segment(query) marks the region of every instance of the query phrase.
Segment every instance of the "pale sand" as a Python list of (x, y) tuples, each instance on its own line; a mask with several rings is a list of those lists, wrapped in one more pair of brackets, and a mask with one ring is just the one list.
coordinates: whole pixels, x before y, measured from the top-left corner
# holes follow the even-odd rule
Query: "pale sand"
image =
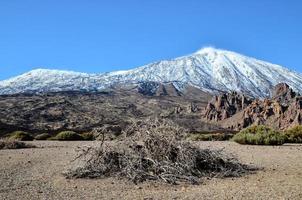
[(90, 180), (86, 179), (70, 180), (66, 180), (61, 174), (64, 169), (75, 155), (74, 149), (78, 146), (96, 144), (96, 142), (71, 142), (35, 141), (34, 144), (43, 148), (15, 150), (0, 150), (0, 199), (79, 199), (83, 200), (90, 199), (275, 199), (302, 199), (302, 145), (284, 145), (279, 147), (265, 146), (245, 146), (230, 142), (199, 142), (198, 144), (204, 147), (217, 148), (225, 148), (225, 151), (236, 155), (243, 163), (255, 165), (264, 169), (255, 173), (238, 178), (216, 179), (204, 180), (202, 184), (198, 185), (194, 185), (182, 184), (174, 186), (168, 184), (148, 182), (138, 185), (125, 180), (119, 180), (115, 178), (98, 179)]

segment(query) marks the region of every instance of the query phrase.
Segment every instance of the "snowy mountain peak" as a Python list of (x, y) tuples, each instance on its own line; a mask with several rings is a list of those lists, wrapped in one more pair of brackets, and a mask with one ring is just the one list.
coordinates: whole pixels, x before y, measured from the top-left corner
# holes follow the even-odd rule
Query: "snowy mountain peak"
[(235, 52), (222, 49), (211, 47), (205, 47), (203, 48), (202, 48), (195, 52), (193, 55), (198, 56), (215, 56), (222, 55), (227, 56), (227, 55), (231, 56), (242, 57), (247, 57), (245, 56)]
[(238, 91), (256, 97), (266, 97), (270, 95), (270, 90), (277, 84), (282, 82), (287, 84), (300, 93), (302, 92), (302, 74), (291, 71), (281, 66), (273, 64), (252, 58), (233, 52), (211, 47), (207, 47), (199, 50), (193, 54), (170, 60), (164, 60), (130, 70), (113, 72), (100, 74), (91, 74), (68, 71), (41, 69), (37, 69), (24, 74), (4, 81), (0, 81), (0, 94), (8, 94), (30, 92), (64, 91), (69, 90), (100, 90), (111, 86), (115, 84), (148, 82), (173, 83), (176, 88), (181, 90), (186, 85), (190, 85), (208, 92), (216, 93), (220, 91)]
[(203, 48), (202, 48), (195, 52), (195, 54), (202, 54), (200, 55), (207, 54), (216, 54), (225, 50), (215, 48), (213, 47), (205, 47)]

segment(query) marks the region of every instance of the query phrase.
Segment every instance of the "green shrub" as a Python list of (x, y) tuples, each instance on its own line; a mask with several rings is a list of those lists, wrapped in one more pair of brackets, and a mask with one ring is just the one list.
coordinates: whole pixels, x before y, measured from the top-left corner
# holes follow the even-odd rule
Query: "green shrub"
[(252, 126), (242, 130), (233, 137), (233, 141), (234, 141), (240, 144), (263, 145), (280, 145), (284, 144), (286, 140), (286, 136), (282, 133), (274, 130), (268, 127), (264, 126), (260, 125), (262, 126)]
[(26, 141), (32, 141), (34, 139), (29, 133), (22, 131), (14, 131), (16, 132), (11, 132), (13, 133), (9, 134), (9, 139), (11, 140)]
[(38, 135), (35, 137), (35, 140), (46, 140), (51, 137), (51, 135), (47, 133), (43, 133)]
[(89, 132), (87, 133), (85, 133), (81, 134), (81, 135), (84, 141), (85, 140), (91, 141), (96, 139), (94, 134)]
[(84, 140), (83, 137), (75, 132), (71, 131), (63, 131), (59, 133), (54, 137), (50, 138), (50, 140), (68, 141), (71, 141)]
[(188, 137), (189, 140), (196, 141), (224, 141), (228, 140), (232, 138), (233, 134), (227, 133), (193, 133), (195, 134), (190, 134)]
[(285, 131), (285, 132), (286, 138), (287, 136), (286, 142), (291, 143), (302, 143), (302, 125), (298, 125)]

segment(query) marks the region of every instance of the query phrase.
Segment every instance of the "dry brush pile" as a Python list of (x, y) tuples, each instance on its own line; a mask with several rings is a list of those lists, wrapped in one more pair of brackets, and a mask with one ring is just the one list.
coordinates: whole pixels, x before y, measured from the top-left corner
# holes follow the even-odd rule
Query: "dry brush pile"
[(31, 148), (35, 148), (35, 146), (30, 144), (29, 144), (19, 141), (8, 139), (1, 139), (0, 142), (0, 150), (3, 149), (16, 149)]
[(72, 166), (63, 174), (68, 178), (84, 178), (113, 177), (126, 178), (136, 183), (142, 182), (148, 180), (162, 181), (173, 184), (180, 182), (189, 182), (196, 185), (201, 177), (218, 177), (239, 176), (248, 171), (248, 166), (239, 163), (234, 157), (226, 155), (222, 151), (199, 148), (191, 143), (182, 139), (185, 133), (183, 129), (169, 121), (156, 119), (151, 120), (139, 121), (134, 122), (124, 132), (125, 137), (122, 141), (118, 141), (114, 143), (107, 143), (103, 141), (99, 147), (89, 147), (81, 148), (78, 155), (72, 163)]

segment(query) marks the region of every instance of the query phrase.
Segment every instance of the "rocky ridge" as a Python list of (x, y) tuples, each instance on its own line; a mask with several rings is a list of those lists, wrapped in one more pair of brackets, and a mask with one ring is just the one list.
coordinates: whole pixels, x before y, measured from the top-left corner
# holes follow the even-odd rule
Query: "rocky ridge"
[(57, 92), (37, 94), (0, 95), (0, 136), (8, 132), (19, 130), (29, 131), (34, 134), (37, 133), (56, 133), (63, 130), (71, 130), (79, 132), (87, 132), (100, 127), (107, 127), (116, 129), (116, 125), (123, 129), (132, 119), (142, 119), (154, 116), (171, 119), (180, 125), (193, 131), (198, 131), (207, 130), (213, 126), (207, 127), (207, 123), (202, 122), (200, 113), (212, 96), (194, 88), (189, 87), (182, 92), (178, 91), (172, 84), (146, 83), (141, 84), (125, 85), (122, 87), (117, 86), (102, 92), (87, 92), (81, 91)]

